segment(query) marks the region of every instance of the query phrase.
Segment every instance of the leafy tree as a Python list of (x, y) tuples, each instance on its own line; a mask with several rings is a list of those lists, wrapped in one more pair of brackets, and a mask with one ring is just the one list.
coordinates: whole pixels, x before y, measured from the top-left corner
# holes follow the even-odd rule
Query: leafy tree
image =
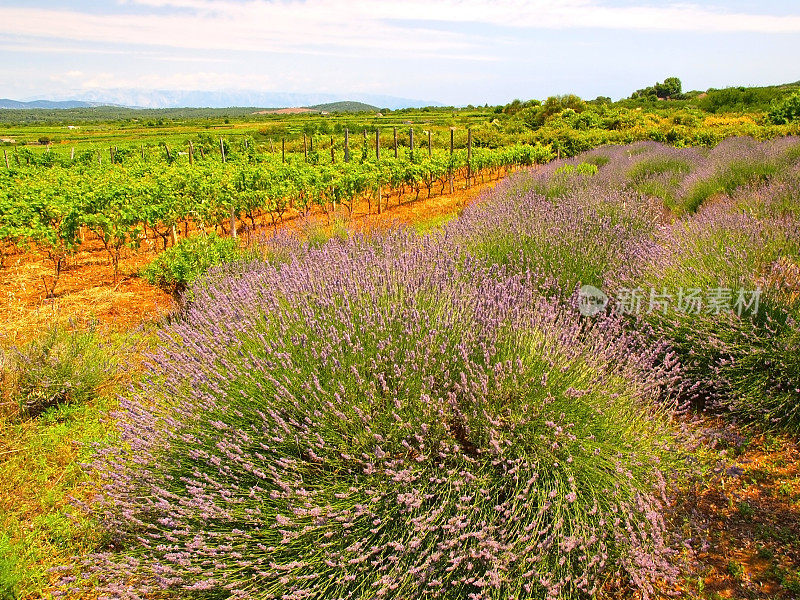
[(782, 125), (800, 118), (800, 90), (796, 92), (779, 103), (774, 103), (768, 113), (768, 117), (771, 122), (778, 125)]
[(635, 99), (639, 98), (644, 99), (666, 99), (673, 98), (680, 95), (682, 91), (682, 84), (679, 78), (675, 77), (668, 77), (661, 83), (657, 83), (653, 86), (648, 87), (638, 90), (632, 94), (631, 98)]
[(669, 98), (681, 94), (682, 90), (682, 84), (680, 79), (676, 77), (667, 77), (661, 85), (656, 84), (657, 95), (661, 98)]

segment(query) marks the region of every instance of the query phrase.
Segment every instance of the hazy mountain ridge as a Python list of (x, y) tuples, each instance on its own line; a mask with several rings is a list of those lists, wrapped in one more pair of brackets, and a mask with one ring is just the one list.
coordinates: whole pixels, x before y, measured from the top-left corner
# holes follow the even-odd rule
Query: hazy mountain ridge
[(391, 108), (416, 108), (428, 106), (441, 106), (435, 102), (376, 94), (357, 94), (303, 93), (245, 91), (210, 91), (190, 90), (186, 91), (119, 89), (93, 90), (60, 97), (56, 100), (48, 99), (24, 102), (8, 100), (0, 108), (76, 108), (108, 105), (135, 108), (178, 108), (191, 107), (214, 108), (247, 107), (279, 108), (313, 106), (342, 102), (355, 102), (364, 103), (372, 107)]
[(102, 103), (91, 102), (75, 100), (57, 101), (48, 100), (22, 101), (0, 98), (0, 109), (62, 109), (85, 108), (90, 108), (107, 105)]

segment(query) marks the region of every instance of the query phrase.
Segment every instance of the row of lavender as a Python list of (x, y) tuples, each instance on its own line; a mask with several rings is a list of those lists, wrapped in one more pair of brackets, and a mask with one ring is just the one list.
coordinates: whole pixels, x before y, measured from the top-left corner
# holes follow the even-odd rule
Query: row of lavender
[(733, 138), (708, 151), (677, 149), (652, 143), (597, 149), (562, 164), (550, 164), (531, 178), (519, 178), (487, 202), (471, 209), (449, 228), (446, 235), (479, 256), (510, 265), (516, 272), (537, 271), (552, 277), (546, 289), (564, 297), (586, 283), (603, 292), (603, 308), (625, 317), (632, 328), (652, 330), (652, 340), (666, 339), (680, 358), (686, 379), (686, 393), (706, 407), (725, 410), (766, 425), (800, 431), (800, 139), (784, 138), (761, 144), (749, 138)]
[[(512, 179), (437, 234), (422, 239), (405, 231), (308, 247), (291, 240), (272, 241), (274, 262), (231, 265), (197, 286), (183, 318), (166, 327), (148, 375), (121, 408), (118, 443), (102, 449), (95, 465), (104, 484), (99, 513), (112, 539), (106, 552), (90, 558), (81, 573), (63, 577), (66, 595), (90, 582), (107, 596), (141, 598), (160, 592), (206, 598), (563, 598), (592, 596), (604, 581), (630, 585), (649, 595), (655, 582), (673, 578), (672, 540), (662, 517), (666, 491), (683, 453), (673, 418), (679, 400), (737, 386), (730, 350), (704, 338), (719, 356), (691, 357), (698, 338), (734, 321), (733, 316), (708, 313), (683, 322), (669, 312), (583, 311), (579, 286), (619, 297), (624, 287), (685, 283), (701, 273), (744, 278), (720, 284), (770, 283), (778, 277), (762, 268), (769, 252), (780, 254), (768, 265), (797, 265), (797, 220), (773, 201), (780, 189), (794, 190), (790, 175), (774, 180), (775, 193), (744, 194), (716, 203), (702, 214), (671, 223), (662, 201), (636, 188), (661, 177), (675, 200), (703, 168), (715, 174), (734, 143), (705, 155), (644, 144), (598, 151)], [(771, 317), (739, 320), (773, 333), (776, 317), (792, 298), (785, 290), (763, 298)], [(736, 142), (749, 151), (788, 156), (789, 148)], [(673, 164), (642, 174), (643, 160)], [(733, 258), (752, 249), (765, 253), (743, 263)], [(762, 341), (767, 352), (783, 333)], [(736, 210), (743, 202), (759, 214)], [(720, 263), (740, 266), (723, 273)]]

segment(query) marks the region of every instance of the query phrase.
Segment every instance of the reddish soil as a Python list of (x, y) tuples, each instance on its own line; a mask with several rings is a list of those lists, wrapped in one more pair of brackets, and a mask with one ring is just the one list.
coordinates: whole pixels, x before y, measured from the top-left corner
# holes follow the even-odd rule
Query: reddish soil
[(800, 599), (800, 450), (797, 439), (787, 435), (772, 435), (751, 431), (720, 420), (709, 420), (696, 427), (708, 434), (705, 444), (717, 466), (697, 480), (693, 486), (683, 490), (674, 508), (673, 524), (682, 532), (691, 550), (684, 554), (683, 580), (677, 591), (683, 598), (734, 599)]

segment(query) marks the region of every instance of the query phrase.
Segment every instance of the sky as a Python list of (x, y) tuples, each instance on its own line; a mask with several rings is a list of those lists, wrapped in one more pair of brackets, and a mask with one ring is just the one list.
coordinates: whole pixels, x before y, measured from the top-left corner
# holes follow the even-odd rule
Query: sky
[(451, 105), (496, 104), (569, 92), (591, 99), (600, 95), (620, 98), (672, 75), (681, 78), (685, 90), (734, 85), (762, 85), (800, 81), (800, 3), (795, 0), (730, 1), (568, 0), (115, 0), (88, 1), (0, 0), (0, 97), (21, 100), (97, 97), (107, 90), (247, 90), (276, 92), (391, 95)]

